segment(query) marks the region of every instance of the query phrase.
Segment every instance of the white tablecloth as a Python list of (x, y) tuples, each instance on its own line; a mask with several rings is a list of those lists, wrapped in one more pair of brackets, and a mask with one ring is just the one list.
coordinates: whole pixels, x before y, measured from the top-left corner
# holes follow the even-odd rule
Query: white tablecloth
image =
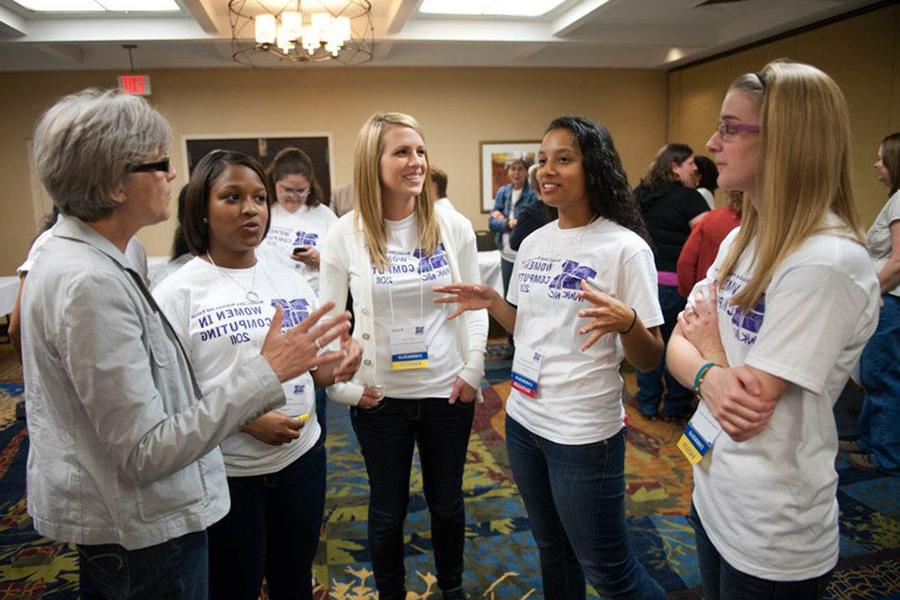
[(18, 276), (2, 276), (0, 279), (0, 315), (6, 315), (12, 312), (14, 306), (18, 288)]
[(501, 264), (501, 255), (499, 250), (478, 252), (478, 260), (482, 283), (490, 285), (503, 297), (503, 290)]

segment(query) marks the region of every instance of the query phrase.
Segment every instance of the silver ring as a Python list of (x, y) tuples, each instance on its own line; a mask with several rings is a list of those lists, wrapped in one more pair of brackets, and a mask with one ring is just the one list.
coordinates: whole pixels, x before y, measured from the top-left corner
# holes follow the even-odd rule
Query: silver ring
[(320, 351), (322, 350), (322, 346), (321, 346), (319, 341), (318, 338), (314, 338), (314, 343), (318, 351)]

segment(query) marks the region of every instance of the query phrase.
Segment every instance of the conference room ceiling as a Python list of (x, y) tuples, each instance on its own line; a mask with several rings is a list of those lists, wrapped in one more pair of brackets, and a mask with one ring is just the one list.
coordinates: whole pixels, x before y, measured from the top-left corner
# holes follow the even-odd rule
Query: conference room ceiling
[[(566, 0), (549, 12), (538, 17), (460, 16), (425, 14), (419, 10), (423, 0), (371, 0), (375, 40), (375, 59), (361, 67), (598, 67), (667, 69), (875, 4), (880, 0)], [(227, 0), (175, 0), (179, 10), (165, 13), (40, 13), (26, 9), (13, 0), (0, 0), (0, 71), (94, 70), (105, 69), (127, 71), (130, 62), (122, 44), (137, 44), (134, 56), (135, 69), (186, 68), (250, 68), (233, 62)], [(298, 67), (303, 68), (343, 67), (332, 62)]]

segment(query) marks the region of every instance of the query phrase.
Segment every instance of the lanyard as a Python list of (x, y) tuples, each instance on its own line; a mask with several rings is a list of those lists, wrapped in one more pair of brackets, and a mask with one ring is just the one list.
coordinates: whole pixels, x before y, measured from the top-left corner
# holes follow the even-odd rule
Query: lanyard
[[(418, 276), (419, 284), (419, 305), (420, 311), (419, 320), (420, 324), (424, 322), (424, 283), (422, 279), (421, 272), (422, 257), (417, 258), (416, 272)], [(391, 322), (392, 326), (396, 325), (395, 311), (392, 294), (393, 280), (392, 276), (388, 283), (388, 296), (391, 315)], [(415, 222), (416, 232), (416, 248), (409, 254), (415, 258), (415, 250), (417, 249), (421, 252), (419, 231), (417, 218)], [(388, 269), (391, 270), (390, 259), (388, 262)], [(401, 250), (404, 250), (401, 243)]]

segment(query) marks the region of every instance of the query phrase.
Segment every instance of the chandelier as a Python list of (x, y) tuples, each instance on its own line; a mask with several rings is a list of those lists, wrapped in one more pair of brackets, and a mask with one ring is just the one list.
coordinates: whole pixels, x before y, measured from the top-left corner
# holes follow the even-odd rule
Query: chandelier
[(232, 57), (237, 62), (256, 67), (277, 66), (281, 64), (336, 61), (349, 66), (371, 61), (374, 54), (374, 30), (371, 14), (371, 1), (364, 0), (229, 0), (228, 7), (232, 36)]

